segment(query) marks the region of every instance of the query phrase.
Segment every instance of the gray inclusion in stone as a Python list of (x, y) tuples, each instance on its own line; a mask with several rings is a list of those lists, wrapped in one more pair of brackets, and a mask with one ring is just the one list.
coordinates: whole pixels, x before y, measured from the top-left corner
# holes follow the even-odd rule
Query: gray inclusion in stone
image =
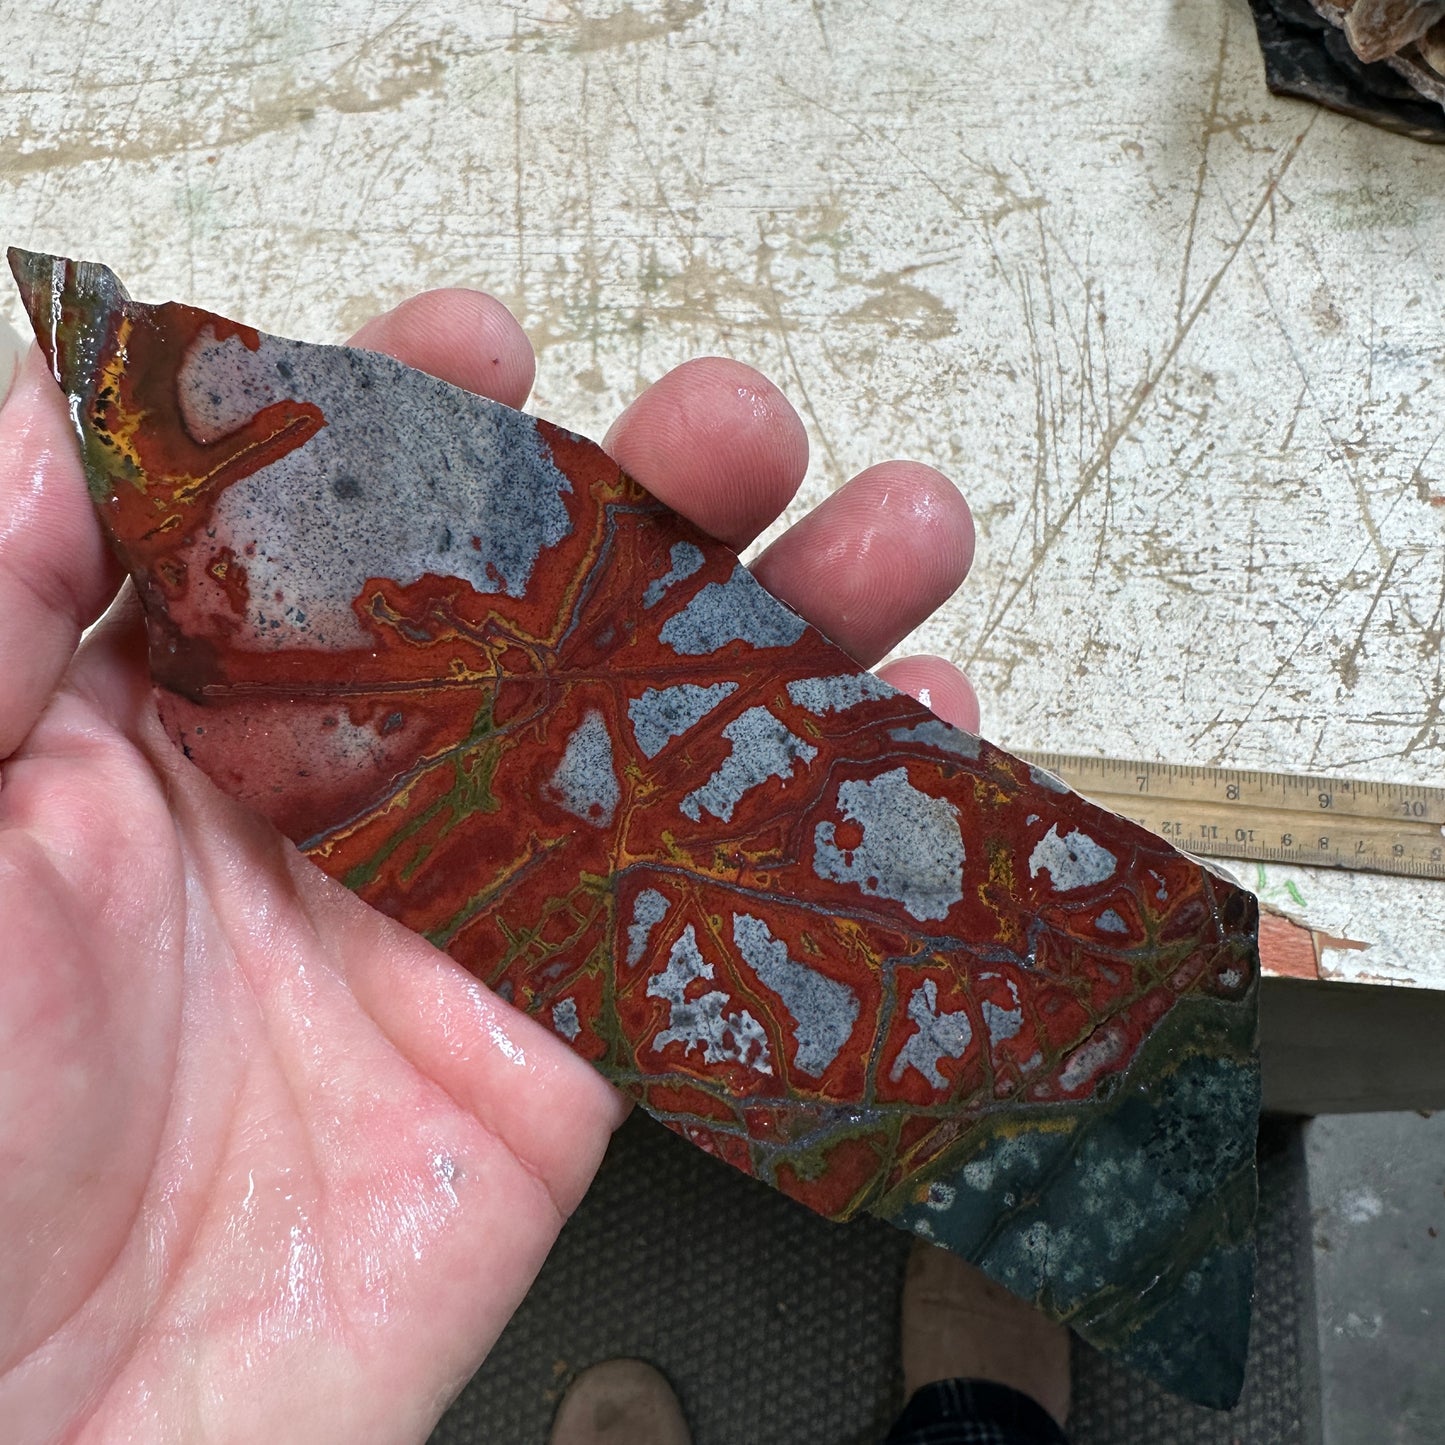
[(1059, 777), (1046, 769), (1033, 765), (1029, 765), (1029, 774), (1032, 782), (1036, 785), (1047, 790), (1066, 795), (1071, 792), (1069, 786)]
[(764, 707), (753, 707), (741, 714), (723, 729), (722, 736), (732, 744), (730, 756), (706, 782), (683, 798), (680, 810), (694, 821), (700, 821), (703, 810), (724, 822), (730, 821), (735, 807), (747, 791), (771, 777), (790, 778), (795, 760), (810, 762), (818, 750), (801, 740)]
[(1127, 934), (1128, 928), (1122, 917), (1114, 909), (1109, 909), (1101, 913), (1096, 921), (1096, 926), (1102, 930), (1115, 933)]
[(743, 959), (765, 986), (778, 996), (795, 1021), (793, 1032), (796, 1041), (795, 1066), (801, 1072), (818, 1078), (838, 1054), (852, 1032), (861, 1006), (853, 989), (790, 958), (783, 942), (774, 937), (763, 920), (747, 914), (734, 914), (732, 935)]
[(575, 999), (569, 997), (559, 1000), (553, 1007), (551, 1013), (553, 1030), (574, 1042), (579, 1035), (581, 1027)]
[(736, 682), (722, 682), (710, 686), (680, 684), (660, 689), (646, 689), (639, 697), (629, 701), (628, 714), (638, 746), (649, 759), (655, 757), (671, 739), (689, 730), (737, 688)]
[(653, 1049), (659, 1052), (672, 1042), (681, 1042), (688, 1053), (701, 1044), (705, 1063), (737, 1062), (764, 1074), (771, 1074), (766, 1033), (746, 1008), (725, 1016), (722, 1009), (731, 1001), (727, 993), (716, 989), (689, 1001), (686, 996), (687, 987), (696, 980), (713, 978), (713, 966), (700, 955), (693, 925), (688, 924), (672, 948), (667, 966), (648, 981), (647, 996), (664, 999), (670, 1006), (669, 1027), (654, 1038)]
[(890, 737), (896, 742), (923, 744), (968, 759), (977, 760), (980, 755), (980, 739), (976, 736), (951, 726), (937, 719), (930, 719), (909, 727), (890, 729)]
[(1042, 869), (1049, 871), (1051, 884), (1055, 891), (1068, 891), (1101, 883), (1112, 877), (1117, 868), (1117, 858), (1088, 835), (1074, 829), (1061, 837), (1054, 824), (1032, 851), (1029, 862), (1030, 876), (1036, 878)]
[(234, 335), (219, 341), (204, 331), (182, 363), (177, 387), (187, 430), (202, 443), (231, 433), (264, 407), (286, 399), (315, 403), (327, 422), (301, 447), (224, 489), (209, 520), (217, 541), (246, 559), (255, 647), (282, 649), (305, 645), (336, 649), (364, 644), (368, 639), (351, 606), (369, 578), (386, 577), (404, 585), (428, 574), (462, 579), (478, 592), (523, 597), (542, 551), (564, 539), (572, 528), (564, 499), (572, 486), (553, 461), (533, 419), (497, 403), (463, 392), (376, 353), (262, 337), (254, 352)]
[(963, 1056), (972, 1038), (972, 1027), (965, 1011), (938, 1012), (936, 982), (930, 978), (924, 980), (910, 995), (907, 1014), (918, 1030), (908, 1038), (895, 1060), (890, 1072), (891, 1082), (898, 1082), (909, 1067), (917, 1069), (935, 1089), (945, 1088), (948, 1082), (937, 1066), (941, 1057), (957, 1059)]
[(830, 821), (819, 822), (815, 830), (815, 872), (824, 879), (857, 885), (864, 893), (901, 902), (915, 919), (941, 921), (962, 897), (962, 874), (965, 852), (955, 805), (920, 791), (909, 782), (906, 769), (901, 766), (875, 778), (846, 781), (839, 786), (837, 805), (845, 818), (862, 826), (862, 839), (853, 850), (836, 846), (836, 826)]
[(601, 713), (592, 708), (569, 737), (563, 756), (549, 783), (551, 794), (560, 806), (573, 815), (598, 827), (610, 826), (620, 799), (620, 789), (615, 769), (611, 739)]
[(956, 1189), (952, 1186), (936, 1180), (930, 1183), (924, 1201), (928, 1208), (937, 1211), (943, 1211), (952, 1206), (956, 1196)]
[(674, 544), (670, 550), (670, 570), (661, 577), (651, 581), (644, 593), (644, 607), (650, 608), (658, 602), (671, 587), (693, 575), (704, 565), (705, 558), (700, 549), (691, 543), (681, 541)]
[(866, 700), (879, 700), (897, 696), (897, 691), (870, 673), (860, 672), (827, 677), (816, 677), (797, 680), (786, 685), (792, 703), (818, 715), (851, 708)]
[(635, 966), (641, 958), (652, 930), (666, 915), (669, 905), (667, 897), (655, 889), (642, 889), (635, 897), (633, 905), (633, 921), (628, 930), (628, 948), (626, 962), (629, 967)]
[[(1022, 1027), (1022, 1014), (1018, 991), (1012, 981), (1005, 977), (1004, 982), (1013, 997), (1014, 1008), (1005, 1008), (987, 1000), (981, 1002), (981, 1013), (992, 1042), (996, 1044), (1016, 1036)], [(983, 975), (981, 981), (998, 977), (998, 975)]]
[(742, 641), (757, 649), (789, 646), (801, 637), (807, 624), (762, 588), (747, 569), (739, 564), (726, 582), (706, 584), (679, 612), (668, 618), (660, 630), (660, 639), (680, 655), (699, 656), (711, 654), (732, 641)]

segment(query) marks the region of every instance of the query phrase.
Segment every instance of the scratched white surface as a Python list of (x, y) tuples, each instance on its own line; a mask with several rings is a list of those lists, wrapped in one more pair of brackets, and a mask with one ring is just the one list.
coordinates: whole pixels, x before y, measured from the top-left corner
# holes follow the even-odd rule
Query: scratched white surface
[[(769, 371), (800, 406), (814, 444), (815, 470), (792, 515), (873, 460), (905, 454), (940, 464), (966, 488), (980, 524), (979, 560), (970, 583), (913, 641), (967, 665), (984, 697), (986, 729), (1005, 744), (1440, 783), (1445, 777), (1445, 154), (1267, 94), (1244, 0), (993, 0), (925, 7), (908, 0), (587, 0), (457, 6), (444, 0), (242, 0), (233, 4), (0, 0), (0, 240), (107, 260), (143, 299), (181, 298), (305, 339), (333, 339), (421, 286), (468, 283), (492, 290), (518, 311), (540, 352), (536, 410), (596, 436), (638, 387), (691, 354), (723, 351)], [(1266, 896), (1297, 886), (1313, 925), (1372, 946), (1338, 956), (1342, 974), (1445, 984), (1445, 885), (1270, 868)]]

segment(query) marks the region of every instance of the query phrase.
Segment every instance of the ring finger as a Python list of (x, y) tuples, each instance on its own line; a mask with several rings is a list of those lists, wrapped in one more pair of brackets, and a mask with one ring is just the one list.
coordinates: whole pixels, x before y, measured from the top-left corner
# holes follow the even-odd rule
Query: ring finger
[(872, 665), (942, 604), (963, 581), (973, 558), (974, 534), (971, 514), (959, 491), (939, 471), (912, 461), (889, 461), (864, 470), (787, 531), (760, 555), (752, 569), (760, 582), (866, 667)]

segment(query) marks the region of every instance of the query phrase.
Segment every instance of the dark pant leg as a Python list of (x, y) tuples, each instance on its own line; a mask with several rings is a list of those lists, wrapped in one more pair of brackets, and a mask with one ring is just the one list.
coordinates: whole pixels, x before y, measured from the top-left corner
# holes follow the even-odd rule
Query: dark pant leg
[(884, 1441), (884, 1445), (1070, 1445), (1065, 1434), (1042, 1407), (1030, 1397), (1010, 1387), (991, 1381), (952, 1379), (929, 1384), (916, 1391)]

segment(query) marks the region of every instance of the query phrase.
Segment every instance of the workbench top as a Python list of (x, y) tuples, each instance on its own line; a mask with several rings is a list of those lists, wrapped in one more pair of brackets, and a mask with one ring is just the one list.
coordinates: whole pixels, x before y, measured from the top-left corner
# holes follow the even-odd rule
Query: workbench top
[[(1425, 782), (1445, 779), (1445, 153), (1269, 93), (1244, 0), (918, 6), (907, 0), (585, 0), (457, 6), (438, 0), (343, 0), (327, 8), (277, 0), (70, 7), (0, 0), (0, 240), (108, 261), (141, 299), (182, 299), (303, 339), (338, 340), (368, 316), (420, 288), (462, 283), (492, 290), (519, 314), (539, 351), (534, 410), (596, 437), (637, 389), (688, 356), (721, 351), (766, 370), (788, 391), (809, 427), (815, 465), (791, 518), (863, 466), (895, 454), (931, 461), (955, 477), (974, 505), (980, 539), (973, 577), (906, 650), (936, 649), (969, 668), (984, 702), (985, 731), (1004, 745)], [(1316, 960), (1322, 977), (1445, 985), (1445, 883), (1232, 864), (1262, 896), (1330, 938)]]

